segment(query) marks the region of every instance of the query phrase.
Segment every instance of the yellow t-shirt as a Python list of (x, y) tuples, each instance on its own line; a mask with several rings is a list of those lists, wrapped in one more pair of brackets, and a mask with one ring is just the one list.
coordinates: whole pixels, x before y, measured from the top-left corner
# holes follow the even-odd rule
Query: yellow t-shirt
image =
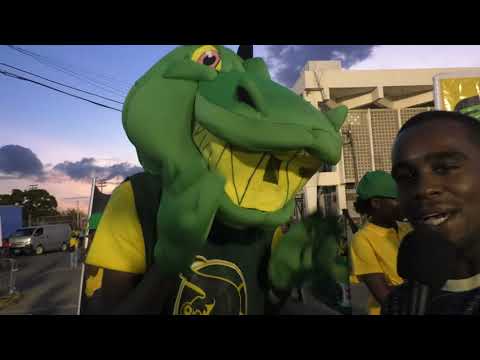
[[(397, 274), (397, 256), (400, 243), (404, 236), (412, 230), (410, 224), (406, 223), (398, 223), (398, 232), (392, 228), (386, 228), (367, 222), (355, 235), (352, 241), (350, 248), (352, 271), (350, 279), (352, 283), (358, 283), (359, 281), (357, 276), (374, 273), (384, 273), (388, 283), (395, 286), (403, 283), (403, 279)], [(380, 306), (373, 296), (369, 297), (369, 315), (380, 315)]]
[(142, 229), (138, 217), (135, 205), (133, 190), (130, 182), (128, 181), (123, 183), (114, 190), (104, 211), (86, 258), (86, 263), (98, 267), (118, 271), (136, 274), (143, 274), (146, 270), (145, 248)]
[[(86, 292), (87, 296), (92, 296), (94, 292), (102, 286), (103, 274), (103, 269), (107, 269), (112, 270), (136, 274), (143, 274), (146, 270), (146, 265), (145, 246), (143, 238), (143, 233), (136, 209), (133, 189), (130, 182), (128, 181), (121, 184), (112, 194), (100, 220), (95, 235), (88, 252), (85, 263), (94, 266), (99, 267), (100, 271), (94, 276), (88, 278), (86, 282)], [(280, 226), (277, 230), (277, 236), (274, 241), (273, 248), (280, 239), (282, 234)]]
[(95, 276), (90, 276), (86, 281), (86, 287), (85, 292), (88, 297), (92, 296), (97, 289), (101, 288), (103, 279), (103, 268), (107, 269), (136, 274), (143, 274), (146, 270), (146, 264), (145, 247), (143, 239), (143, 234), (136, 210), (133, 189), (130, 182), (128, 181), (123, 183), (114, 190), (105, 209), (88, 252), (85, 263), (89, 265), (96, 266), (100, 268)]
[(78, 245), (78, 239), (75, 237), (71, 237), (69, 241), (69, 246), (74, 247), (76, 248)]

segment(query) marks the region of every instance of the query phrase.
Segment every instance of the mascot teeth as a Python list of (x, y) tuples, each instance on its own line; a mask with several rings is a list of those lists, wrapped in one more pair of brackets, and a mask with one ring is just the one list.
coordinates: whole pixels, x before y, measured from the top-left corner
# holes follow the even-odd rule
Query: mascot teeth
[(281, 209), (306, 183), (320, 167), (322, 163), (303, 150), (276, 152), (250, 152), (236, 148), (217, 137), (196, 122), (193, 134), (193, 139), (195, 144), (208, 164), (209, 170), (218, 172), (226, 178), (225, 192), (231, 201), (239, 207), (271, 212)]

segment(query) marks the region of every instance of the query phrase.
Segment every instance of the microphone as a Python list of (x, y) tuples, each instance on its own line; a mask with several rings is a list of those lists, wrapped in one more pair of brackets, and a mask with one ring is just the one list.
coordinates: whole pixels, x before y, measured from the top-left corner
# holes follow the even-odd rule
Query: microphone
[(408, 314), (413, 315), (424, 315), (426, 312), (427, 299), (429, 298), (430, 294), (430, 290), (429, 286), (421, 283), (417, 281), (413, 280), (412, 283), (412, 289), (409, 309)]
[(397, 273), (408, 282), (410, 289), (410, 296), (407, 313), (411, 315), (424, 315), (427, 310), (427, 304), (432, 290), (439, 290), (445, 283), (449, 279), (454, 267), (456, 254), (456, 250), (454, 246), (438, 233), (430, 230), (415, 230), (404, 237), (399, 248), (397, 260)]

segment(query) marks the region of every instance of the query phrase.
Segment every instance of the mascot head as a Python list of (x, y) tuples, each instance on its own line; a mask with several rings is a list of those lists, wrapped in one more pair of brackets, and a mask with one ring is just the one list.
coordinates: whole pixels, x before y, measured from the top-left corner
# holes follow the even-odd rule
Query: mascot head
[(123, 126), (130, 140), (136, 147), (139, 159), (145, 170), (162, 176), (164, 186), (170, 186), (181, 176), (186, 186), (199, 178), (204, 171), (217, 172), (226, 179), (223, 196), (217, 216), (225, 222), (239, 226), (276, 225), (287, 221), (293, 212), (294, 196), (323, 164), (335, 164), (340, 160), (342, 142), (339, 131), (348, 111), (344, 106), (322, 113), (301, 97), (271, 79), (265, 62), (259, 58), (253, 58), (252, 46), (240, 46), (238, 54), (220, 45), (190, 45), (176, 48), (157, 63), (134, 85), (126, 100), (123, 113)]

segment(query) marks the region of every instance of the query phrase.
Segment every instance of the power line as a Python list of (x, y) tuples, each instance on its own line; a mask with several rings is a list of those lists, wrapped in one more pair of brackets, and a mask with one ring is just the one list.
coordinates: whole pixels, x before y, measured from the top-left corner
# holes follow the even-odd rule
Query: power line
[(125, 98), (127, 90), (119, 90), (113, 87), (106, 84), (103, 84), (88, 77), (54, 63), (50, 60), (44, 60), (41, 58), (48, 59), (43, 56), (21, 48), (14, 46), (8, 45), (6, 46), (24, 55), (31, 57), (38, 62), (42, 64), (53, 68), (58, 71), (59, 71), (83, 81), (85, 81), (91, 84), (108, 92), (123, 96)]
[[(77, 69), (87, 73), (89, 73), (93, 76), (96, 76), (104, 79), (108, 84), (108, 82), (114, 85), (118, 85), (122, 90), (128, 91), (131, 87), (131, 83), (106, 75), (107, 74), (98, 73), (88, 69), (79, 67), (77, 65)], [(30, 50), (21, 49), (25, 51), (43, 58), (46, 61), (50, 61), (51, 63), (55, 63), (54, 59), (48, 57), (34, 52)], [(72, 64), (63, 63), (56, 61), (59, 63), (65, 68), (75, 69), (75, 66), (70, 65)]]
[(6, 71), (0, 70), (0, 74), (10, 77), (29, 82), (36, 84), (67, 95), (80, 99), (99, 106), (122, 112), (122, 110), (117, 109), (104, 104), (99, 103), (79, 96), (72, 94), (56, 88), (36, 81), (31, 79), (26, 78), (22, 76)]
[(102, 98), (109, 101), (117, 103), (123, 105), (123, 102), (120, 102), (116, 100), (99, 95), (94, 93), (64, 84), (60, 82), (55, 81), (25, 70), (4, 63), (0, 63), (0, 65), (1, 65), (29, 74), (50, 82), (66, 87), (71, 89), (91, 95)]
[[(33, 58), (37, 61), (45, 65), (53, 67), (55, 69), (76, 77), (84, 77), (88, 81), (92, 81), (95, 83), (106, 86), (118, 92), (119, 90), (114, 87), (110, 86), (109, 84), (100, 82), (91, 77), (77, 72), (73, 70), (71, 65), (69, 69), (69, 67), (51, 59), (45, 56), (23, 48), (10, 45), (6, 46), (22, 54)], [(119, 87), (122, 87), (121, 92), (126, 92), (130, 89), (130, 85), (125, 86), (123, 85)], [(109, 82), (113, 81), (106, 81)]]

